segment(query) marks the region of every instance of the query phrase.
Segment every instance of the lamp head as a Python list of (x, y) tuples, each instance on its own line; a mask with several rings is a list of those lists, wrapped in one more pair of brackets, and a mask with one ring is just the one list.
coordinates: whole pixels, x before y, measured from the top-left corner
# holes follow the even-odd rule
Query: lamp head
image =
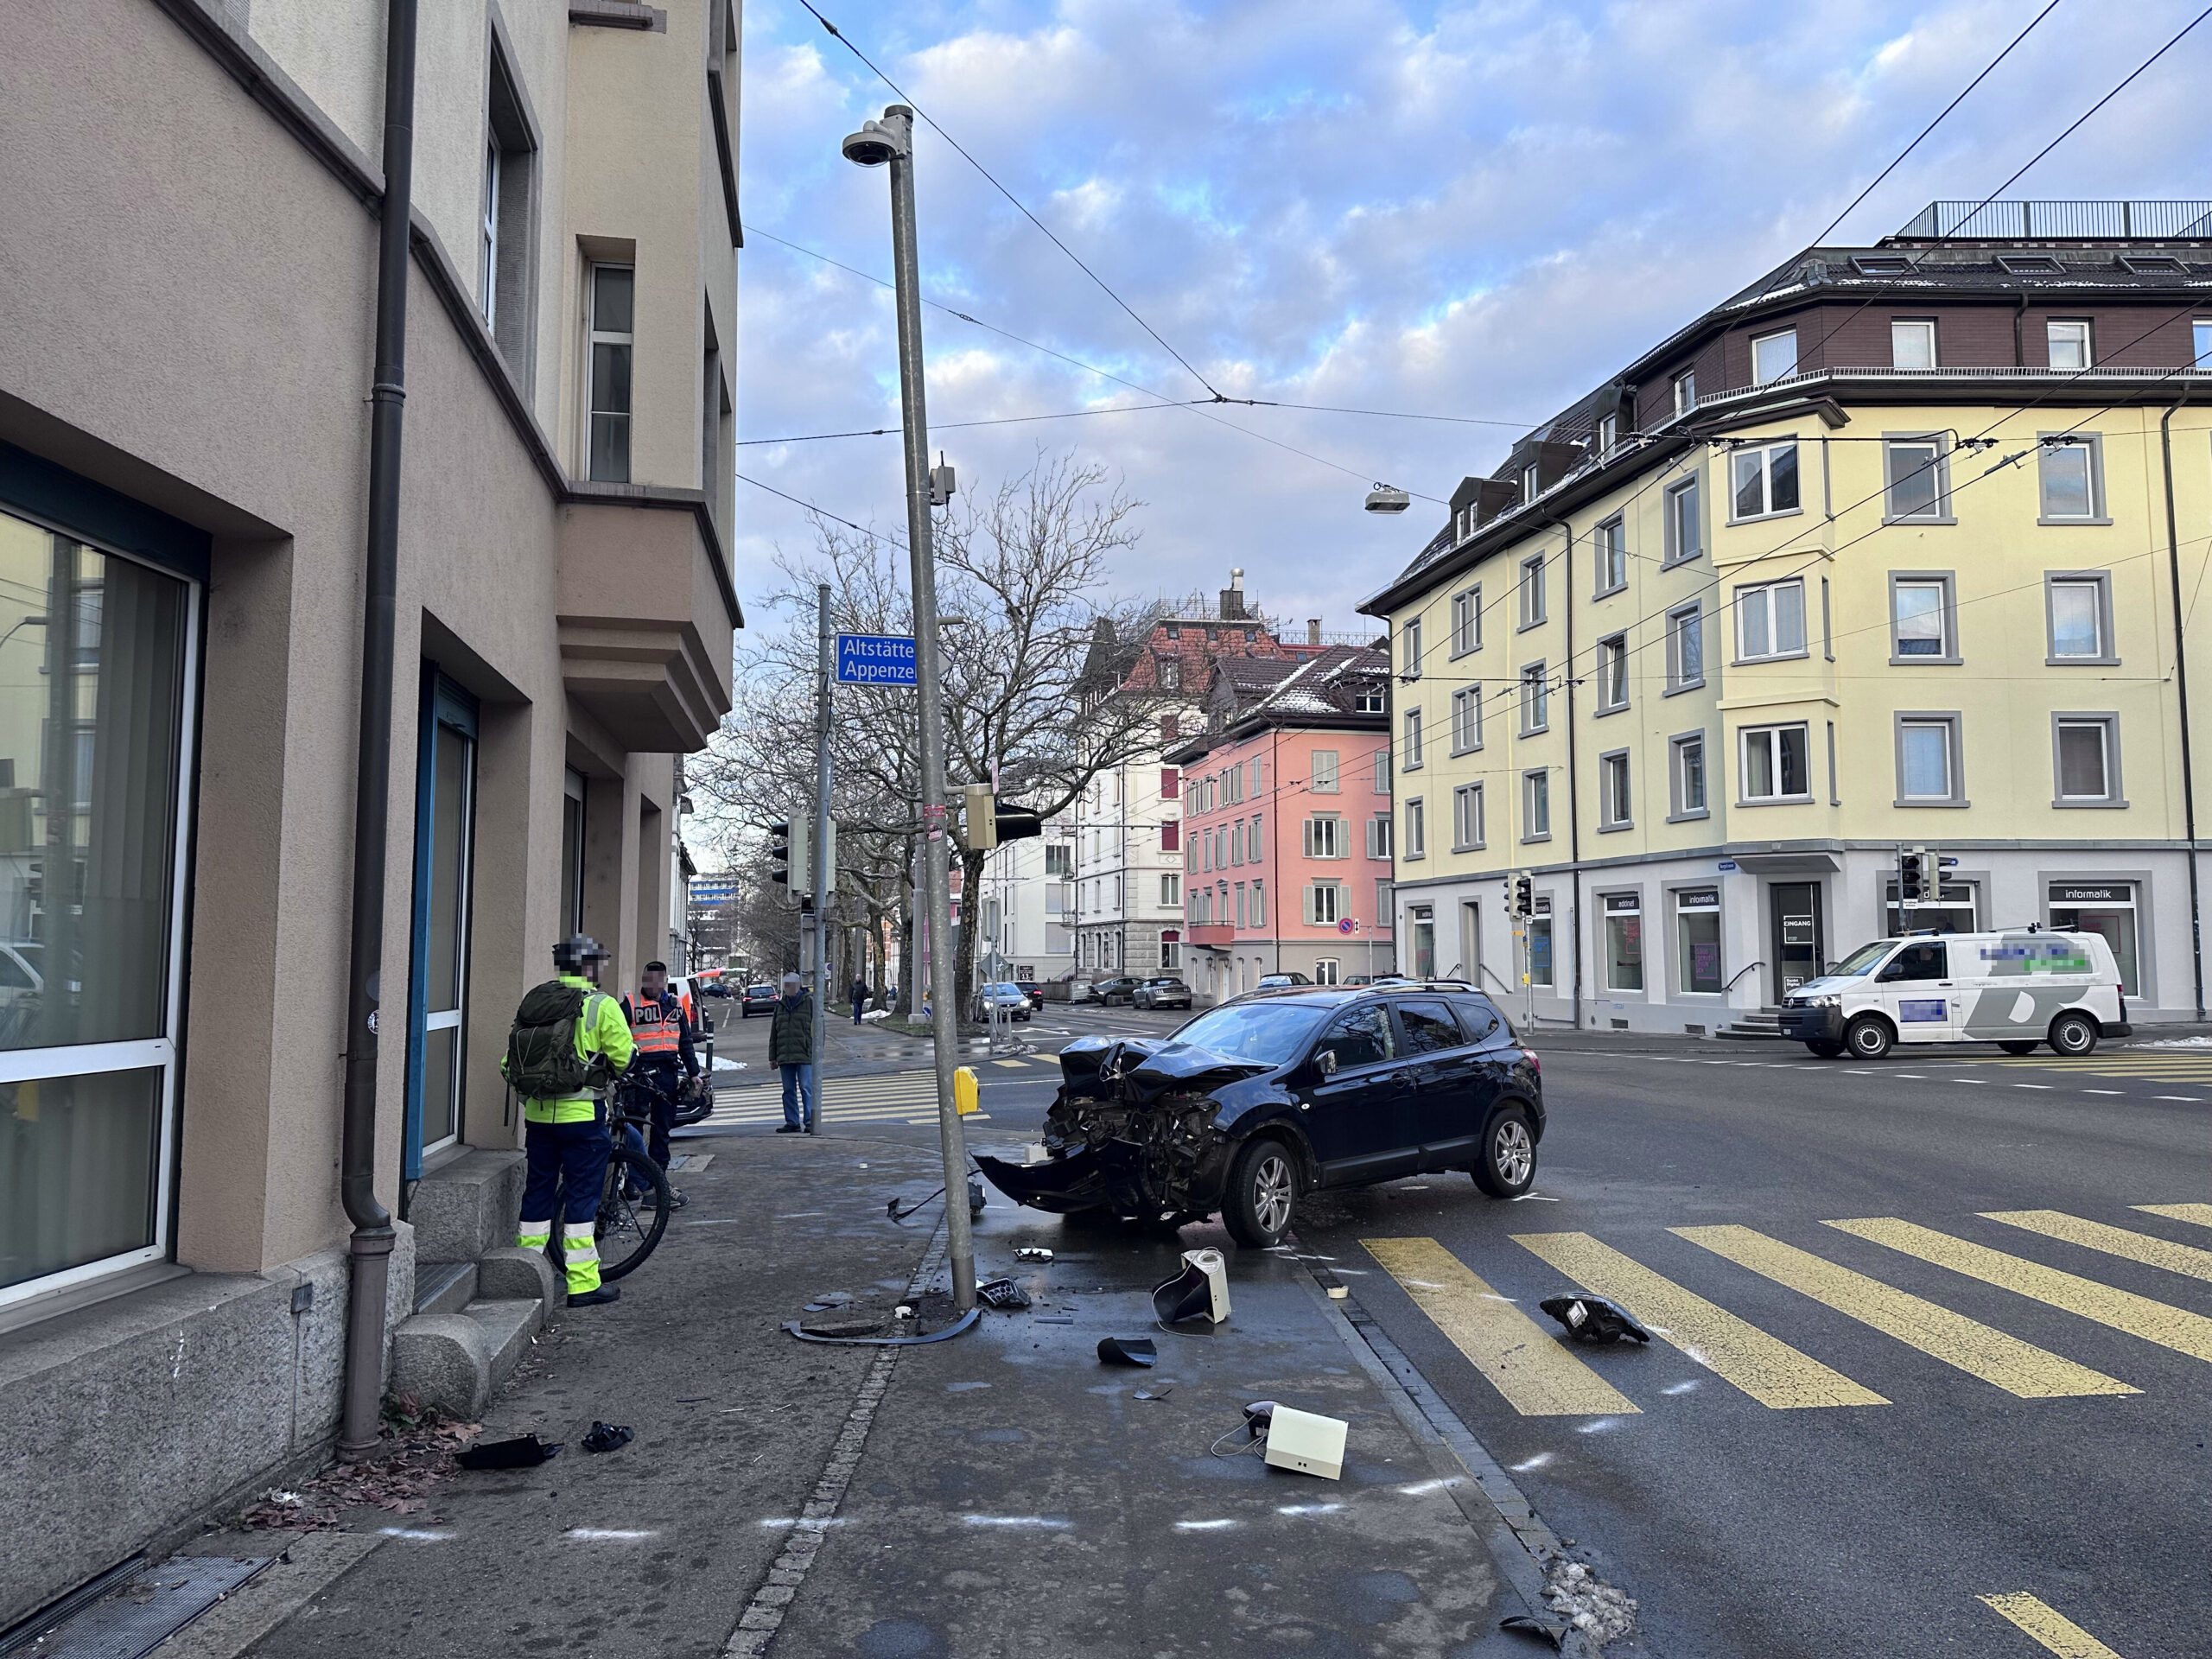
[(887, 106), (884, 118), (867, 120), (861, 130), (845, 137), (840, 149), (846, 158), (858, 165), (873, 168), (880, 166), (907, 154), (911, 138), (910, 113), (901, 105)]
[(1366, 511), (1376, 513), (1394, 514), (1404, 512), (1410, 506), (1410, 493), (1402, 488), (1379, 483), (1367, 495), (1364, 504)]

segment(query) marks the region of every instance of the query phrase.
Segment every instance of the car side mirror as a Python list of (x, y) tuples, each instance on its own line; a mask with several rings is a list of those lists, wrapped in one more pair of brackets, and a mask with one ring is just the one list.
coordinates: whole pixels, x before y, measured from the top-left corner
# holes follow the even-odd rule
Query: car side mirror
[(1314, 1062), (1317, 1069), (1324, 1077), (1332, 1077), (1338, 1071), (1339, 1063), (1336, 1052), (1332, 1049), (1324, 1049), (1317, 1054)]

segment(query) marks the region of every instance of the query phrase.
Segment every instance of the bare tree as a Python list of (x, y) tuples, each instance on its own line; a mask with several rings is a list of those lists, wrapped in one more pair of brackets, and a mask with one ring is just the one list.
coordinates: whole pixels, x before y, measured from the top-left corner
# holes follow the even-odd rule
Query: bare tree
[[(1040, 455), (1035, 466), (979, 500), (963, 499), (945, 514), (937, 535), (948, 787), (997, 779), (1001, 798), (1050, 818), (1069, 809), (1094, 777), (1144, 751), (1156, 734), (1157, 713), (1144, 696), (1109, 696), (1162, 606), (1110, 600), (1105, 594), (1114, 557), (1135, 543), (1137, 505), (1099, 467)], [(741, 843), (758, 824), (810, 817), (813, 791), (814, 587), (830, 583), (833, 626), (843, 632), (912, 632), (905, 549), (887, 538), (817, 519), (816, 549), (804, 559), (778, 558), (786, 626), (750, 642), (740, 660), (737, 707), (696, 770), (698, 787)], [(900, 931), (908, 1014), (919, 978), (908, 885), (921, 824), (918, 733), (912, 691), (887, 686), (838, 686), (832, 736), (842, 900), (877, 938), (893, 919)], [(955, 976), (960, 1009), (969, 1003), (986, 851), (975, 849), (956, 814), (950, 835), (965, 898)]]

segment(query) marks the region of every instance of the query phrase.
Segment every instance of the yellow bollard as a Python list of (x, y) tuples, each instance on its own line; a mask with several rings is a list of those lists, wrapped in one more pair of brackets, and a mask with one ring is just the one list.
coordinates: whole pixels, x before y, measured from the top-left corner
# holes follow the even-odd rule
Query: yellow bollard
[(973, 1068), (962, 1066), (955, 1069), (954, 1077), (956, 1111), (960, 1116), (974, 1115), (979, 1111), (978, 1082)]

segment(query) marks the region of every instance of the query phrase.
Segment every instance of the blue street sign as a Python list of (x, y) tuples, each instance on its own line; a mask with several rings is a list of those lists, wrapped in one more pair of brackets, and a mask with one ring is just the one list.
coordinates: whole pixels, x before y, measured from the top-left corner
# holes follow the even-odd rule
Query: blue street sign
[(918, 684), (915, 640), (911, 637), (840, 633), (836, 636), (836, 678), (839, 683), (912, 687)]
[(1732, 873), (1737, 871), (1739, 868), (1738, 861), (1732, 860), (1723, 860), (1719, 861), (1718, 868), (1722, 873)]

